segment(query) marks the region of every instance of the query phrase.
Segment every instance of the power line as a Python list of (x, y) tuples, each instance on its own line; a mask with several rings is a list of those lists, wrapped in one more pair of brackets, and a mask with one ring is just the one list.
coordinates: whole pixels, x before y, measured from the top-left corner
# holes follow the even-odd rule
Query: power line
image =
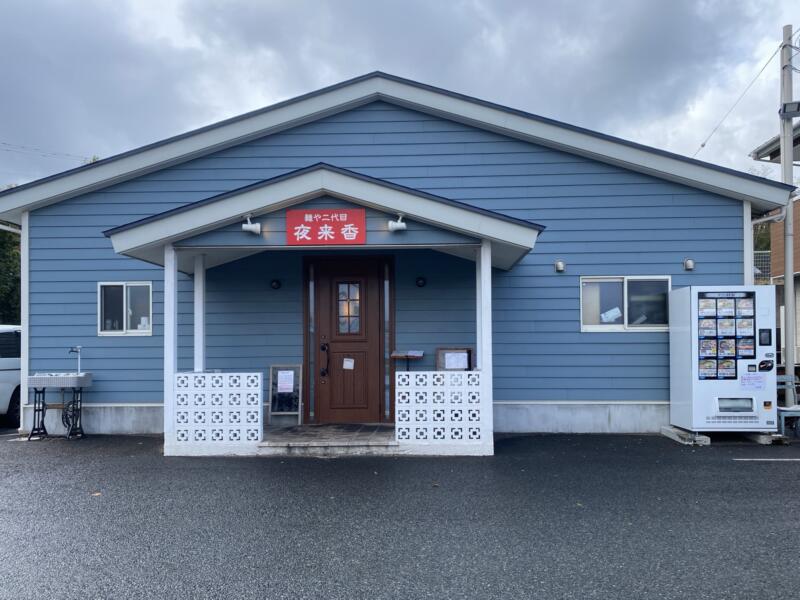
[(48, 150), (33, 146), (29, 146), (4, 142), (0, 142), (0, 151), (21, 153), (26, 154), (32, 154), (48, 158), (66, 158), (76, 160), (86, 161), (91, 160), (89, 157), (68, 153)]
[(782, 48), (783, 44), (781, 42), (777, 47), (771, 56), (767, 60), (752, 80), (748, 84), (730, 108), (705, 139), (700, 145), (696, 152), (692, 155), (693, 159), (706, 145), (711, 138), (744, 97), (756, 81), (763, 73), (771, 62)]

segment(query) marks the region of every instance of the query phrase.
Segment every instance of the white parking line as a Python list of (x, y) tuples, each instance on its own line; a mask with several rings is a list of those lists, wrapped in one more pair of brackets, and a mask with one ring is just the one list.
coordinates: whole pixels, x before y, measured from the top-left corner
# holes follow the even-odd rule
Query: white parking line
[(800, 462), (800, 458), (735, 458), (731, 460), (737, 461), (748, 462)]

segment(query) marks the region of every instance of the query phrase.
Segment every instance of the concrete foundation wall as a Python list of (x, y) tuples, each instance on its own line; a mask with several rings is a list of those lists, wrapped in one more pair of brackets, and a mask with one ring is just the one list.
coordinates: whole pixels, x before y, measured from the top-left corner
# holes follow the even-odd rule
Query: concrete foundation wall
[[(516, 433), (539, 432), (562, 433), (657, 433), (663, 425), (669, 425), (669, 403), (585, 403), (501, 402), (494, 405), (494, 429), (496, 433)], [(84, 405), (84, 428), (87, 434), (161, 434), (163, 430), (163, 408), (159, 405), (121, 406), (96, 405)], [(63, 435), (65, 431), (61, 423), (59, 410), (49, 410), (46, 417), (46, 426), (49, 432), (55, 435)], [(24, 407), (25, 431), (30, 431), (33, 415), (32, 404)]]
[[(96, 434), (163, 434), (163, 407), (159, 405), (120, 406), (108, 405), (93, 405), (84, 403), (82, 416), (83, 420), (83, 429), (87, 435)], [(53, 435), (64, 435), (66, 431), (61, 422), (61, 411), (57, 409), (51, 409), (46, 412), (45, 425), (49, 433)], [(33, 404), (22, 406), (24, 415), (24, 425), (23, 430), (27, 432), (31, 430), (33, 419)]]
[(546, 432), (555, 433), (657, 433), (663, 425), (669, 425), (669, 403), (649, 403), (621, 402), (617, 403), (543, 402), (519, 403), (514, 402), (500, 403), (496, 402), (494, 406), (494, 432), (499, 433)]

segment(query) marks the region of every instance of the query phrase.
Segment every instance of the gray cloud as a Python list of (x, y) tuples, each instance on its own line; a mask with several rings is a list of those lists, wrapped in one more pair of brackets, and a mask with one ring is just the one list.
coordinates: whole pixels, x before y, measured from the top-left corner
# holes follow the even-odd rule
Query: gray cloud
[[(376, 2), (355, 0), (271, 2), (221, 1), (164, 3), (82, 3), (78, 5), (56, 1), (4, 3), (0, 17), (0, 51), (5, 58), (0, 69), (5, 90), (0, 97), (0, 141), (83, 155), (108, 155), (268, 103), (378, 69), (592, 128), (690, 154), (711, 127), (718, 113), (689, 114), (716, 87), (730, 103), (741, 89), (737, 67), (753, 62), (760, 41), (776, 37), (790, 3), (677, 0), (644, 2), (634, 0), (537, 2), (523, 0), (434, 2), (419, 0)], [(709, 148), (700, 158), (746, 169), (748, 149), (773, 133), (766, 116), (741, 125), (735, 133), (720, 131), (725, 147)], [(77, 165), (77, 161), (0, 151), (0, 181), (22, 181)]]

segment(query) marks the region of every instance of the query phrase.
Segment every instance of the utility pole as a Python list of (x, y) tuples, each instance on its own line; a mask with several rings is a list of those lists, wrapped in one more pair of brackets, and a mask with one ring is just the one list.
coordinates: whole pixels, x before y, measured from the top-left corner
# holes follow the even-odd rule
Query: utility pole
[[(796, 319), (794, 273), (794, 219), (793, 198), (790, 197), (784, 223), (784, 362), (786, 375), (795, 376)], [(782, 183), (793, 184), (793, 117), (785, 114), (785, 106), (792, 101), (792, 25), (784, 25), (783, 30), (783, 40), (780, 64), (781, 73), (780, 86), (780, 150)]]

